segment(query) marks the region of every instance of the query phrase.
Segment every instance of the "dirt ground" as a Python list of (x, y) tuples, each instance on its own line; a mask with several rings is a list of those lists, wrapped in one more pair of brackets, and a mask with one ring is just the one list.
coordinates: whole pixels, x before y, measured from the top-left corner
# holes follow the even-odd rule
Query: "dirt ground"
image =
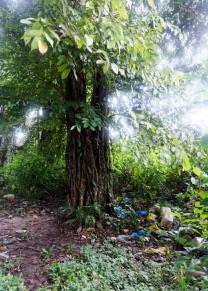
[(1, 200), (0, 207), (0, 263), (7, 262), (11, 262), (10, 267), (8, 271), (13, 274), (18, 275), (22, 274), (26, 287), (30, 290), (37, 290), (38, 287), (43, 287), (47, 282), (47, 267), (51, 262), (58, 261), (62, 261), (68, 251), (69, 252), (78, 253), (80, 248), (87, 240), (87, 236), (83, 236), (77, 233), (77, 228), (63, 227), (63, 222), (61, 225), (56, 214), (57, 210), (56, 205), (52, 205), (48, 208), (48, 203), (44, 206), (44, 202), (34, 203), (33, 204), (23, 200), (15, 199), (15, 202), (11, 203)]
[[(75, 257), (79, 255), (80, 248), (85, 244), (90, 243), (96, 247), (99, 247), (100, 243), (107, 238), (115, 239), (115, 243), (119, 248), (120, 242), (114, 237), (119, 234), (107, 225), (96, 229), (84, 229), (80, 230), (79, 225), (68, 225), (60, 220), (60, 213), (63, 213), (65, 207), (56, 204), (49, 201), (40, 201), (32, 203), (16, 197), (14, 201), (10, 203), (0, 199), (0, 266), (9, 265), (7, 272), (16, 275), (22, 276), (28, 291), (34, 291), (41, 287), (50, 285), (47, 268), (52, 262), (63, 261), (68, 253)], [(137, 253), (140, 260), (141, 257), (141, 250), (150, 247), (160, 247), (166, 245), (167, 241), (163, 242), (156, 237), (150, 236), (144, 244), (138, 245), (137, 241), (130, 241), (127, 246), (131, 249), (137, 260)], [(142, 253), (142, 256), (155, 261), (161, 261), (164, 255), (158, 254), (146, 254)]]

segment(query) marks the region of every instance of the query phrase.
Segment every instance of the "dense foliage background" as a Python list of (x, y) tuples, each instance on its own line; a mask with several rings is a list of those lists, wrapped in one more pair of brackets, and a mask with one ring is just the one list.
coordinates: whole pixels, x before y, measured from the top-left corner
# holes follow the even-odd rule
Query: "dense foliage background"
[[(206, 1), (200, 0), (185, 1), (181, 0), (169, 1), (122, 1), (118, 0), (86, 1), (66, 1), (40, 0), (22, 1), (1, 1), (0, 10), (0, 190), (31, 200), (46, 199), (68, 201), (81, 224), (94, 227), (97, 220), (102, 220), (105, 211), (115, 216), (114, 206), (129, 212), (124, 221), (117, 223), (116, 228), (120, 231), (132, 221), (133, 229), (138, 227), (135, 211), (139, 208), (150, 209), (156, 205), (171, 207), (179, 227), (167, 234), (184, 249), (185, 255), (182, 266), (193, 266), (193, 259), (199, 260), (194, 263), (207, 273), (208, 168), (207, 155), (208, 143), (206, 123), (208, 62), (207, 46), (208, 42), (208, 12)], [(71, 280), (83, 280), (88, 263), (92, 267), (88, 256), (92, 255), (97, 258), (91, 249), (85, 249), (82, 254), (86, 261), (86, 268), (81, 268), (78, 261), (72, 266), (73, 270), (82, 270), (81, 278)], [(71, 276), (65, 268), (58, 265), (49, 268), (55, 284), (60, 285), (59, 276)], [(130, 268), (131, 262), (124, 254), (117, 254), (125, 268)], [(100, 286), (113, 286), (112, 279), (103, 271), (103, 277), (107, 278)], [(192, 244), (192, 238), (200, 236), (204, 242), (199, 246)], [(188, 280), (180, 278), (181, 290), (188, 290)], [(207, 275), (203, 280), (196, 283), (204, 288)], [(148, 287), (143, 279), (145, 288), (156, 288), (157, 285)], [(64, 284), (69, 287), (72, 283), (66, 280)], [(206, 118), (199, 119), (200, 114)], [(132, 288), (139, 283), (135, 281)], [(97, 267), (98, 262), (92, 262)]]

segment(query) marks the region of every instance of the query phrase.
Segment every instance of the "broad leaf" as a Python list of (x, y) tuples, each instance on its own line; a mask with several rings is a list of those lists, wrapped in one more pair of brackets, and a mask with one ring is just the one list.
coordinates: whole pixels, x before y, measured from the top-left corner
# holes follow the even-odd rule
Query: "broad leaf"
[(64, 70), (61, 76), (62, 79), (66, 79), (68, 76), (70, 72), (70, 68), (69, 68), (65, 70)]
[(147, 1), (149, 5), (152, 9), (156, 10), (156, 7), (153, 0), (147, 0)]
[(111, 64), (111, 69), (113, 70), (115, 74), (118, 74), (119, 70), (118, 66), (114, 63)]
[(198, 202), (195, 202), (195, 207), (199, 207), (197, 208), (203, 207), (203, 206), (200, 201), (196, 201)]
[(27, 19), (23, 19), (20, 21), (23, 25), (24, 24), (30, 25), (32, 22)]
[(185, 158), (183, 160), (183, 167), (184, 171), (188, 171), (191, 170), (191, 166), (190, 161), (188, 157), (189, 156), (185, 156)]
[(118, 13), (122, 19), (127, 20), (128, 20), (128, 15), (126, 10), (124, 6), (120, 0), (112, 0), (112, 5), (113, 9), (115, 9)]
[(85, 45), (85, 39), (83, 38), (80, 39), (79, 37), (79, 39), (75, 39), (75, 41), (79, 50), (80, 49)]
[(202, 199), (204, 199), (208, 198), (208, 191), (199, 191), (199, 194)]
[(202, 175), (201, 174), (201, 170), (197, 167), (194, 167), (193, 170), (194, 174), (198, 176)]
[(27, 30), (22, 37), (22, 39), (24, 39), (30, 37), (41, 37), (43, 35), (43, 31), (39, 30)]
[(204, 206), (208, 206), (208, 198), (203, 199), (200, 203), (200, 204)]
[(31, 43), (31, 50), (39, 49), (38, 48), (38, 42), (40, 39), (40, 37), (34, 37)]
[(92, 46), (93, 44), (93, 37), (89, 35), (85, 34), (85, 37), (87, 46)]
[(48, 42), (50, 43), (51, 47), (53, 47), (54, 42), (52, 38), (50, 37), (48, 33), (44, 32), (45, 37)]
[(38, 47), (39, 51), (41, 54), (45, 54), (46, 53), (48, 49), (48, 45), (47, 44), (44, 40), (40, 39), (38, 41)]
[(64, 64), (58, 67), (58, 71), (61, 72), (66, 71), (64, 70), (68, 69), (69, 65), (67, 63), (65, 64)]
[(102, 68), (103, 68), (103, 73), (106, 74), (108, 72), (109, 68), (109, 64), (110, 63), (106, 62), (105, 63)]
[(196, 183), (196, 179), (193, 177), (191, 177), (191, 183), (195, 185)]

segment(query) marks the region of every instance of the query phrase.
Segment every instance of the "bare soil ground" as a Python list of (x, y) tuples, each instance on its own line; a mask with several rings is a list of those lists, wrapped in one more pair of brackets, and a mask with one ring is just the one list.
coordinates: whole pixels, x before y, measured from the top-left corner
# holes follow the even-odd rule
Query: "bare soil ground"
[[(67, 225), (59, 220), (59, 215), (63, 210), (63, 206), (52, 204), (48, 201), (41, 201), (32, 203), (16, 197), (14, 202), (10, 203), (0, 199), (0, 267), (7, 265), (7, 272), (16, 275), (21, 275), (23, 278), (28, 291), (33, 291), (39, 288), (51, 284), (48, 281), (47, 268), (52, 262), (63, 261), (68, 253), (75, 257), (79, 255), (80, 248), (85, 244), (90, 243), (99, 248), (99, 243), (108, 238), (113, 238), (119, 234), (106, 225), (97, 229), (84, 229), (80, 230), (79, 225)], [(138, 242), (134, 241), (129, 242), (128, 246), (132, 249), (133, 253), (138, 254), (141, 258), (141, 250), (150, 247), (158, 247), (167, 244), (156, 237), (152, 236), (142, 245), (138, 245)], [(160, 261), (164, 257), (160, 254), (146, 254), (142, 253), (142, 256), (147, 256), (149, 260)], [(115, 243), (119, 247), (120, 243), (116, 240)]]
[(16, 201), (10, 204), (1, 200), (0, 207), (0, 263), (7, 262), (11, 262), (9, 272), (16, 275), (21, 273), (28, 290), (36, 290), (40, 287), (44, 286), (47, 282), (47, 266), (54, 261), (62, 261), (68, 251), (79, 252), (80, 247), (87, 241), (87, 237), (78, 235), (75, 228), (62, 228), (58, 220), (56, 213), (55, 205), (49, 207), (42, 202), (32, 204), (26, 201), (18, 199), (14, 200)]

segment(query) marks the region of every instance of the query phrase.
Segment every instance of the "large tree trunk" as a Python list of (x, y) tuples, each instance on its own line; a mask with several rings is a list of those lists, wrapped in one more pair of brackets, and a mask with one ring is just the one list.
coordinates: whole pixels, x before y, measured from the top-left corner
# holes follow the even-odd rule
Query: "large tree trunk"
[[(11, 141), (11, 138), (9, 137), (6, 138), (0, 137), (0, 168), (2, 168), (6, 162), (7, 160), (8, 148)], [(0, 173), (0, 186), (1, 188), (4, 184), (4, 177), (2, 173)]]
[(3, 167), (7, 159), (7, 154), (10, 141), (10, 138), (9, 137), (5, 138), (0, 137), (0, 167)]
[[(70, 74), (67, 80), (66, 93), (66, 99), (69, 105), (69, 109), (67, 113), (67, 137), (66, 160), (68, 187), (68, 194), (67, 199), (68, 205), (75, 207), (90, 205), (97, 203), (102, 206), (103, 210), (110, 214), (111, 211), (112, 189), (112, 177), (110, 169), (109, 138), (108, 130), (105, 126), (100, 130), (98, 129), (93, 131), (89, 128), (82, 128), (80, 133), (77, 129), (71, 130), (71, 127), (75, 125), (76, 114), (82, 111), (82, 107), (77, 104), (86, 104), (86, 81), (84, 73), (80, 70), (76, 72), (76, 79), (73, 72)], [(107, 104), (105, 98), (105, 92), (101, 88), (101, 78), (99, 78), (98, 74), (95, 74), (96, 81), (94, 88), (93, 96), (91, 99), (91, 105), (99, 108), (103, 116), (106, 116), (107, 112)]]

